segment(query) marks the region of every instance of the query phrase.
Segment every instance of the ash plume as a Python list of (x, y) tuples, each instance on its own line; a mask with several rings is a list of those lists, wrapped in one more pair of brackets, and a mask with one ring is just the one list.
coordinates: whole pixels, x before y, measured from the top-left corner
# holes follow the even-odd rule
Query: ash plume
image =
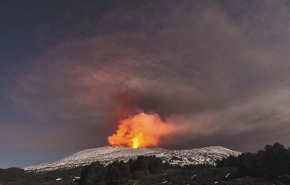
[[(59, 134), (47, 136), (49, 141), (60, 140), (53, 145), (36, 144), (37, 147), (60, 148), (65, 142), (68, 147), (80, 148), (107, 145), (107, 137), (117, 131), (118, 121), (142, 112), (150, 114), (158, 114), (162, 120), (169, 120), (178, 127), (188, 128), (162, 139), (160, 147), (181, 149), (213, 145), (220, 145), (241, 151), (257, 149), (267, 143), (277, 141), (290, 144), (290, 139), (288, 135), (290, 102), (289, 97), (289, 46), (290, 11), (288, 1), (278, 0), (276, 1), (234, 1), (215, 1), (177, 1), (162, 1), (146, 3), (142, 5), (128, 1), (130, 6), (115, 6), (98, 16), (96, 12), (88, 22), (77, 21), (69, 23), (75, 28), (62, 35), (62, 33), (54, 40), (55, 44), (45, 50), (42, 55), (35, 59), (34, 65), (24, 74), (19, 75), (12, 98), (16, 105), (24, 109), (35, 124), (44, 124), (50, 131), (57, 127), (69, 135), (62, 141)], [(47, 31), (42, 31), (41, 41), (45, 42)], [(94, 5), (84, 7), (86, 11), (93, 12)], [(252, 147), (246, 145), (245, 140), (251, 140)], [(69, 133), (77, 133), (78, 139)], [(60, 24), (53, 22), (50, 27)], [(70, 21), (70, 17), (60, 22)], [(72, 17), (79, 15), (77, 11)], [(57, 40), (61, 35), (63, 39)], [(86, 19), (85, 14), (81, 19)]]

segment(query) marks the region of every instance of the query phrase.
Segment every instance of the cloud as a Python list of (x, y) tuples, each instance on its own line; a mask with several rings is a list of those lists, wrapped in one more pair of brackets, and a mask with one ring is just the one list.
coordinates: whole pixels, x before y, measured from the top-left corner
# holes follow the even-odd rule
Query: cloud
[[(20, 75), (12, 96), (13, 101), (30, 115), (35, 122), (55, 129), (61, 126), (58, 132), (51, 133), (51, 137), (56, 136), (63, 131), (71, 135), (66, 142), (59, 142), (63, 146), (72, 147), (84, 145), (91, 146), (101, 146), (106, 144), (107, 137), (115, 131), (118, 117), (125, 116), (141, 111), (158, 113), (163, 119), (170, 119), (176, 124), (190, 126), (185, 133), (175, 136), (175, 140), (164, 138), (163, 146), (170, 148), (191, 147), (217, 144), (227, 146), (233, 146), (236, 140), (236, 149), (250, 150), (259, 147), (266, 142), (284, 141), (290, 144), (288, 137), (283, 138), (278, 134), (287, 128), (288, 103), (280, 104), (288, 99), (287, 91), (289, 84), (289, 43), (285, 42), (289, 39), (289, 10), (283, 1), (247, 4), (241, 2), (240, 12), (246, 7), (249, 13), (234, 15), (214, 3), (207, 6), (188, 2), (175, 5), (168, 3), (163, 13), (157, 13), (154, 3), (141, 7), (137, 10), (121, 7), (102, 15), (101, 21), (93, 20), (82, 29), (92, 30), (98, 27), (98, 31), (88, 34), (81, 38), (77, 37), (78, 32), (72, 32), (74, 36), (46, 50), (40, 57), (36, 59), (28, 72)], [(247, 147), (242, 141), (245, 137), (250, 138), (261, 138), (251, 143), (254, 147)], [(151, 6), (155, 7), (152, 15), (145, 19)], [(66, 129), (71, 127), (80, 132), (71, 131)], [(231, 10), (231, 5), (227, 4), (227, 10)], [(58, 148), (55, 146), (44, 146), (50, 148)], [(41, 141), (34, 147), (41, 146)], [(250, 7), (257, 7), (258, 11)]]

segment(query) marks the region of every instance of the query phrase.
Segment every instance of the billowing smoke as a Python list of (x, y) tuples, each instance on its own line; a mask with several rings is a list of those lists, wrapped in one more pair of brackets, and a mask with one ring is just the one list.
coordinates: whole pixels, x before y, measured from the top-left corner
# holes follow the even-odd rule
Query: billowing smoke
[[(57, 129), (65, 134), (51, 134), (47, 140), (52, 141), (59, 140), (63, 142), (51, 142), (56, 146), (47, 146), (42, 143), (36, 144), (40, 147), (62, 148), (64, 143), (69, 147), (81, 148), (106, 145), (108, 136), (112, 135), (111, 140), (118, 137), (118, 128), (122, 127), (124, 120), (137, 118), (142, 113), (149, 115), (157, 115), (158, 122), (165, 127), (172, 125), (176, 128), (187, 128), (174, 132), (162, 133), (156, 136), (159, 140), (151, 145), (169, 148), (189, 148), (210, 145), (220, 145), (240, 150), (253, 150), (269, 142), (279, 141), (290, 144), (290, 138), (287, 134), (289, 117), (290, 103), (288, 96), (289, 86), (289, 46), (290, 10), (285, 0), (277, 1), (234, 1), (215, 1), (159, 1), (147, 3), (142, 6), (134, 3), (129, 6), (114, 7), (101, 15), (91, 19), (83, 16), (84, 21), (71, 23), (74, 29), (70, 32), (70, 36), (47, 50), (38, 58), (27, 72), (20, 75), (12, 97), (16, 105), (23, 108), (35, 123), (46, 125), (46, 131)], [(86, 11), (94, 13), (94, 9), (86, 5)], [(251, 139), (252, 148), (245, 144)]]

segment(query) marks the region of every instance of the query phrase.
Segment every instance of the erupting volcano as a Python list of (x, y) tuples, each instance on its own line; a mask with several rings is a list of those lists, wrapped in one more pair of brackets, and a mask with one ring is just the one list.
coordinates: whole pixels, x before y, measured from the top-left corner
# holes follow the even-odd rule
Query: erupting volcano
[(108, 140), (111, 145), (118, 146), (125, 146), (133, 148), (144, 147), (156, 147), (159, 143), (161, 138), (175, 130), (173, 125), (164, 123), (157, 114), (149, 114), (141, 113), (134, 116), (132, 116), (127, 119), (120, 121), (117, 132), (111, 136), (108, 137)]

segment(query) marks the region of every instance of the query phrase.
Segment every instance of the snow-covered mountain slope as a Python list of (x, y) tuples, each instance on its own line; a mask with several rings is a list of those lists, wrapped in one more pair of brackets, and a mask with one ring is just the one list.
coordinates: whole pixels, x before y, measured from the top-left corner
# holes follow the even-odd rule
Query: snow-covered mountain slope
[[(112, 147), (108, 146), (106, 147), (102, 147), (84, 150), (72, 155), (68, 157), (52, 163), (47, 163), (29, 166), (22, 169), (29, 171), (50, 171), (58, 169), (66, 169), (84, 166), (96, 161), (100, 161), (101, 163), (106, 165), (114, 161), (118, 160), (122, 160), (127, 161), (130, 159), (135, 159), (141, 155), (147, 156), (154, 155), (160, 158), (164, 161), (168, 161), (170, 163), (174, 165), (202, 164), (206, 164), (215, 165), (216, 160), (232, 155), (236, 156), (242, 153), (241, 152), (233, 151), (220, 146), (215, 146), (207, 147), (199, 149), (185, 150), (169, 150), (161, 148), (140, 148), (134, 149), (126, 147)], [(172, 159), (173, 156), (178, 157)]]

